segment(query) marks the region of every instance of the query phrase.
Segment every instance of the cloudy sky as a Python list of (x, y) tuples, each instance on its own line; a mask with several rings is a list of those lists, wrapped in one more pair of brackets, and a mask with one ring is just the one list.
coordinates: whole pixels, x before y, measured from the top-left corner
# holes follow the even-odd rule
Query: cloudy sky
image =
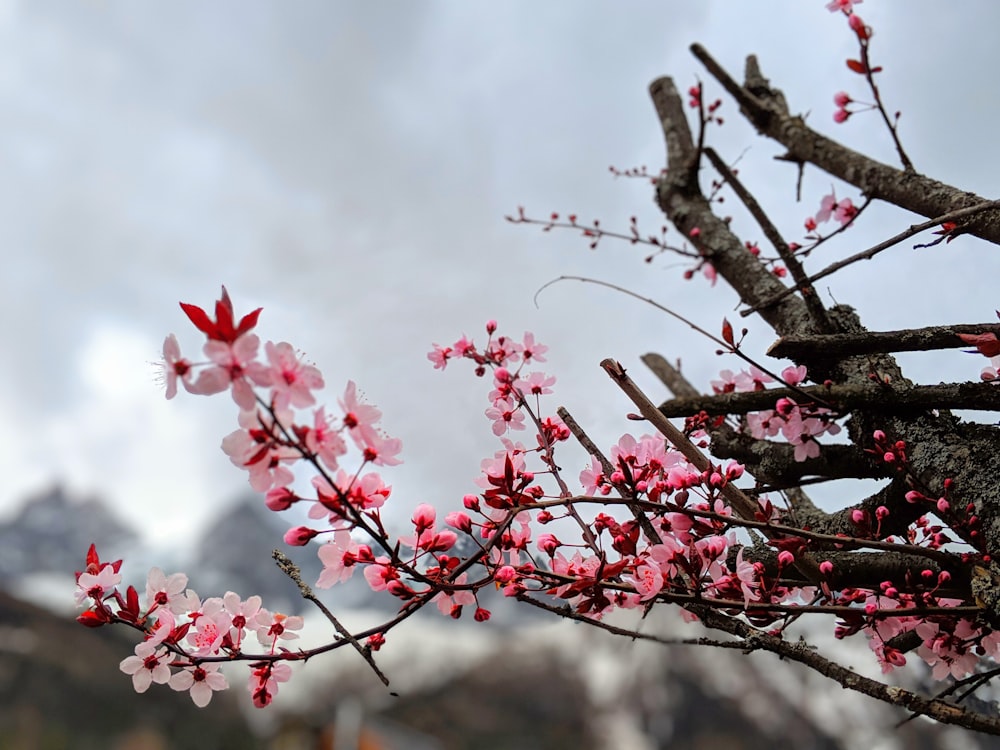
[[(332, 402), (351, 378), (383, 409), (385, 429), (403, 439), (406, 464), (386, 474), (401, 510), (423, 501), (450, 508), (471, 488), (481, 458), (496, 449), (484, 411), (486, 389), (464, 368), (435, 373), (424, 357), (432, 342), (450, 343), (463, 332), (479, 338), (489, 317), (515, 337), (529, 329), (551, 347), (549, 369), (560, 380), (557, 400), (605, 443), (632, 427), (621, 418), (628, 406), (596, 364), (612, 355), (640, 374), (639, 355), (651, 350), (682, 360), (690, 379), (702, 385), (727, 363), (677, 323), (628, 298), (577, 284), (557, 284), (532, 302), (537, 288), (563, 273), (612, 280), (665, 303), (712, 329), (733, 309), (734, 297), (699, 278), (686, 283), (674, 258), (644, 265), (642, 249), (607, 241), (594, 253), (580, 237), (509, 225), (502, 218), (522, 204), (535, 217), (557, 210), (625, 229), (632, 214), (651, 232), (661, 225), (647, 182), (612, 178), (607, 167), (661, 166), (663, 140), (645, 90), (651, 79), (670, 73), (684, 89), (701, 76), (712, 98), (718, 91), (686, 49), (698, 40), (740, 77), (744, 55), (757, 52), (766, 75), (821, 129), (892, 163), (892, 150), (873, 115), (834, 125), (832, 95), (842, 89), (862, 97), (861, 79), (843, 66), (855, 45), (843, 19), (827, 12), (821, 0), (754, 3), (711, 1), (608, 3), (348, 2), (5, 2), (0, 5), (0, 244), (4, 259), (0, 320), (8, 365), (0, 370), (0, 404), (8, 427), (0, 439), (0, 515), (12, 514), (26, 495), (60, 480), (76, 493), (105, 495), (126, 518), (158, 543), (179, 542), (247, 486), (217, 446), (235, 424), (235, 408), (227, 398), (164, 400), (150, 366), (170, 330), (193, 356), (201, 343), (176, 305), (179, 300), (209, 305), (225, 282), (240, 313), (262, 305), (261, 337), (291, 341), (324, 371)], [(919, 171), (991, 197), (995, 195), (995, 36), (1000, 10), (995, 3), (867, 0), (858, 10), (877, 33), (872, 46), (889, 106), (903, 111), (902, 136)], [(872, 329), (991, 319), (996, 306), (997, 248), (965, 239), (927, 252), (901, 248), (829, 280), (832, 296), (860, 308)], [(713, 142), (740, 170), (791, 240), (832, 184), (824, 174), (807, 173), (802, 204), (794, 203), (794, 171), (771, 157), (779, 151), (743, 126), (729, 100)], [(907, 227), (915, 218), (891, 211), (876, 212), (814, 262), (814, 269)], [(980, 362), (954, 352), (915, 359), (910, 372), (930, 381), (977, 376)], [(760, 323), (752, 327), (750, 346), (763, 350), (773, 338)], [(583, 457), (565, 460), (574, 477)], [(642, 376), (656, 400), (665, 394)]]

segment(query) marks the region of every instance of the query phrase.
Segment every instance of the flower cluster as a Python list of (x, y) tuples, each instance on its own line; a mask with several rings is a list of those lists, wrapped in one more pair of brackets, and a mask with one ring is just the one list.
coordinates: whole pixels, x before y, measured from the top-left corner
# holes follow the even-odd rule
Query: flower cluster
[[(776, 399), (775, 409), (747, 413), (743, 425), (751, 436), (761, 440), (776, 436), (780, 433), (788, 443), (794, 446), (794, 459), (799, 462), (819, 456), (820, 448), (816, 438), (826, 434), (837, 435), (841, 428), (835, 421), (837, 415), (826, 408), (804, 401), (801, 405), (790, 397)], [(710, 381), (715, 393), (746, 392), (762, 390), (773, 379), (752, 365), (749, 370), (736, 373), (724, 369), (720, 374), (721, 379)], [(806, 380), (806, 367), (786, 367), (781, 373), (782, 381), (789, 386), (796, 386)]]
[[(981, 622), (947, 614), (961, 602), (948, 593), (949, 572), (928, 568), (870, 589), (840, 583), (838, 566), (823, 555), (843, 544), (885, 543), (882, 527), (893, 520), (885, 507), (852, 512), (853, 536), (827, 537), (784, 523), (788, 512), (764, 495), (750, 499), (735, 487), (745, 471), (739, 463), (701, 463), (657, 433), (623, 435), (604, 457), (597, 449), (578, 479), (583, 495), (572, 492), (555, 459), (556, 447), (573, 434), (563, 419), (542, 412), (556, 379), (537, 368), (548, 350), (530, 332), (517, 339), (499, 333), (496, 322), (488, 322), (484, 347), (463, 336), (449, 346), (435, 345), (427, 357), (438, 370), (457, 360), (471, 362), (476, 376), (489, 379), (487, 418), (502, 447), (482, 464), (477, 488), (440, 521), (437, 509), (422, 503), (411, 513), (409, 533), (394, 537), (386, 531), (381, 512), (392, 491), (376, 469), (399, 463), (399, 442), (380, 431), (381, 411), (364, 401), (351, 381), (338, 401), (340, 417), (334, 420), (315, 400), (324, 378), (287, 344), (264, 344), (264, 360), (258, 359), (257, 310), (237, 322), (224, 290), (213, 319), (192, 304), (182, 308), (207, 339), (201, 363), (183, 358), (173, 335), (165, 341), (163, 368), (169, 397), (181, 387), (194, 394), (229, 391), (240, 408), (238, 429), (223, 439), (223, 449), (277, 513), (305, 503), (312, 525), (292, 527), (285, 535), (286, 544), (305, 545), (320, 537), (321, 589), (343, 582), (360, 570), (369, 587), (397, 599), (401, 616), (430, 604), (454, 619), (470, 608), (479, 623), (491, 618), (478, 594), (487, 586), (558, 612), (562, 599), (575, 616), (599, 621), (614, 610), (642, 608), (658, 602), (680, 604), (691, 619), (704, 607), (743, 613), (752, 624), (780, 633), (785, 624), (813, 608), (838, 614), (837, 636), (866, 633), (884, 670), (906, 662), (894, 639), (913, 630), (922, 641), (917, 653), (939, 674), (963, 675), (976, 664), (971, 654), (995, 656), (1000, 637)], [(132, 586), (121, 591), (120, 561), (103, 562), (91, 547), (85, 570), (77, 574), (77, 603), (86, 607), (78, 620), (88, 626), (122, 623), (142, 632), (142, 640), (120, 666), (140, 693), (154, 683), (188, 691), (200, 707), (229, 684), (217, 667), (222, 661), (249, 661), (248, 687), (255, 705), (266, 706), (291, 674), (290, 664), (319, 652), (288, 648), (303, 620), (266, 610), (258, 596), (243, 599), (234, 593), (202, 600), (188, 588), (186, 575), (149, 572), (144, 602)], [(871, 455), (912, 484), (907, 500), (927, 508), (892, 546), (911, 554), (938, 552), (949, 540), (938, 517), (975, 539), (978, 520), (969, 505), (955, 504), (946, 486), (940, 498), (909, 475), (907, 446), (876, 432)], [(746, 415), (744, 427), (754, 439), (783, 435), (800, 461), (818, 454), (817, 436), (838, 431), (833, 414), (804, 398), (778, 398), (773, 409)], [(741, 372), (723, 371), (712, 387), (717, 394), (764, 390), (773, 378), (753, 366)], [(404, 618), (397, 618), (334, 643), (352, 645), (371, 663), (388, 630)], [(314, 494), (307, 497), (291, 488), (299, 467), (310, 469)], [(795, 388), (806, 380), (805, 368), (788, 367), (780, 374), (784, 385)], [(707, 418), (690, 424), (689, 433), (721, 426)], [(763, 535), (763, 542), (748, 547), (747, 527)], [(358, 452), (352, 468), (346, 468), (351, 445)]]
[(854, 205), (850, 198), (845, 198), (837, 201), (835, 193), (832, 189), (830, 193), (822, 198), (820, 208), (814, 217), (809, 217), (804, 221), (805, 229), (812, 234), (817, 230), (818, 225), (828, 222), (831, 218), (839, 222), (842, 226), (846, 226), (854, 219), (858, 212), (858, 208)]
[(187, 587), (188, 577), (180, 572), (166, 576), (158, 567), (148, 573), (144, 603), (140, 606), (138, 592), (131, 585), (121, 594), (120, 561), (102, 563), (93, 544), (87, 556), (86, 570), (77, 573), (76, 600), (90, 607), (77, 619), (84, 624), (93, 627), (114, 622), (130, 624), (143, 633), (143, 639), (120, 665), (121, 671), (131, 676), (135, 690), (142, 694), (153, 684), (168, 684), (174, 690), (189, 692), (193, 702), (200, 707), (208, 705), (214, 692), (229, 687), (226, 678), (218, 671), (221, 661), (242, 653), (245, 639), (252, 634), (266, 650), (252, 670), (249, 687), (256, 706), (268, 705), (276, 694), (279, 682), (287, 681), (291, 674), (290, 666), (267, 659), (284, 650), (280, 643), (298, 638), (295, 632), (303, 626), (302, 618), (267, 611), (258, 595), (244, 600), (234, 593), (202, 600)]

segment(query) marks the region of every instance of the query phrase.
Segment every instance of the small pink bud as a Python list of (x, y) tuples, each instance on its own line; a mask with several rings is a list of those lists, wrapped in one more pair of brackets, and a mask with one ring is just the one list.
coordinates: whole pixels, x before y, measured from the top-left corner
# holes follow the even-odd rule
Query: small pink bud
[(494, 575), (494, 580), (499, 583), (504, 585), (512, 581), (516, 576), (516, 572), (514, 568), (508, 564), (499, 568)]
[(547, 533), (539, 536), (536, 543), (538, 548), (550, 556), (554, 556), (556, 549), (562, 544), (555, 535)]
[(864, 523), (865, 519), (865, 512), (859, 509), (854, 509), (851, 514), (852, 521), (856, 524), (860, 524)]
[(463, 497), (463, 503), (465, 508), (474, 512), (478, 512), (480, 509), (480, 504), (478, 496), (470, 494), (468, 494)]
[(461, 531), (468, 533), (472, 531), (472, 522), (470, 518), (466, 513), (458, 511), (454, 511), (449, 513), (448, 513), (445, 520), (448, 525)]
[(299, 499), (295, 494), (285, 487), (278, 487), (268, 491), (265, 498), (265, 503), (268, 508), (273, 511), (278, 512), (286, 510)]
[(834, 111), (833, 117), (834, 121), (839, 124), (843, 123), (848, 120), (848, 119), (852, 113), (848, 110), (844, 108), (841, 108)]
[(832, 574), (833, 570), (833, 563), (827, 560), (820, 563), (819, 568), (820, 572), (825, 576), (828, 577)]
[(833, 100), (836, 106), (842, 108), (846, 107), (852, 100), (850, 96), (844, 91), (840, 91), (835, 94)]
[(319, 532), (304, 526), (300, 526), (289, 529), (285, 534), (284, 539), (285, 543), (291, 546), (303, 546), (309, 543)]
[(497, 329), (497, 322), (494, 320), (488, 320), (486, 324), (486, 331), (488, 335), (492, 335)]
[(414, 511), (411, 520), (418, 531), (430, 529), (434, 527), (436, 518), (436, 510), (428, 504), (422, 502)]
[(700, 227), (694, 227), (689, 231), (689, 236), (694, 239), (700, 236), (701, 232)]
[(786, 567), (794, 563), (794, 556), (789, 550), (784, 550), (779, 553), (778, 557), (778, 561), (779, 567)]
[(491, 615), (490, 611), (481, 607), (477, 607), (474, 616), (475, 621), (480, 622), (484, 622), (490, 619)]
[(889, 509), (885, 506), (878, 506), (875, 512), (876, 518), (881, 521), (888, 517), (890, 513)]
[(950, 508), (950, 503), (945, 498), (941, 498), (937, 500), (936, 506), (938, 511), (944, 513), (948, 512)]

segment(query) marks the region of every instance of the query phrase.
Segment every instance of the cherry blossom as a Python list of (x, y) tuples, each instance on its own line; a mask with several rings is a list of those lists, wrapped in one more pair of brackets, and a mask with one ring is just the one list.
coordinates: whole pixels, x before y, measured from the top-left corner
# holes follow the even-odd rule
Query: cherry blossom
[(170, 334), (164, 339), (163, 350), (163, 360), (158, 365), (162, 372), (162, 376), (165, 386), (165, 396), (168, 400), (176, 397), (178, 378), (186, 388), (190, 388), (192, 377), (192, 363), (186, 359), (181, 357), (179, 344), (174, 334)]
[(126, 658), (120, 663), (120, 670), (126, 674), (131, 675), (134, 689), (138, 693), (143, 693), (147, 691), (151, 684), (166, 684), (171, 678), (170, 664), (175, 656), (164, 647), (151, 641), (144, 641), (135, 646), (134, 655)]
[(188, 666), (174, 674), (169, 680), (170, 687), (176, 691), (189, 691), (193, 703), (201, 709), (210, 703), (214, 691), (220, 691), (228, 688), (228, 683), (225, 677), (217, 671), (220, 665), (216, 663), (204, 663), (206, 664)]
[(284, 409), (290, 405), (296, 408), (303, 408), (316, 403), (312, 391), (324, 387), (322, 376), (316, 367), (302, 363), (301, 358), (290, 344), (283, 342), (276, 344), (268, 341), (264, 348), (270, 365), (269, 370), (259, 375), (257, 385), (270, 385), (272, 389), (272, 401), (276, 409)]

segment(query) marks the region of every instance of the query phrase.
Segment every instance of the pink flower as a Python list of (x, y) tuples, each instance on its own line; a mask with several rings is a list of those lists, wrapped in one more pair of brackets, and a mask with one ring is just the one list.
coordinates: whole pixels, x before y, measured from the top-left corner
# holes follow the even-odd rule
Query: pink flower
[(120, 670), (124, 673), (132, 676), (133, 686), (137, 693), (144, 693), (152, 683), (165, 684), (171, 679), (169, 664), (174, 659), (174, 654), (168, 652), (166, 648), (158, 648), (158, 644), (151, 642), (145, 641), (136, 645), (133, 655), (121, 661)]
[(266, 662), (253, 669), (248, 683), (248, 687), (255, 707), (262, 708), (269, 705), (278, 691), (278, 683), (286, 682), (291, 678), (292, 672), (290, 665), (285, 662)]
[[(318, 552), (318, 556), (324, 567), (315, 586), (322, 588), (328, 588), (340, 582), (348, 580), (353, 574), (363, 547), (367, 550), (367, 546), (360, 544), (352, 539), (349, 531), (343, 529), (335, 531), (332, 541), (322, 545)], [(370, 560), (370, 549), (367, 556)]]
[(398, 579), (399, 575), (395, 568), (389, 564), (389, 557), (381, 556), (375, 559), (374, 563), (365, 568), (364, 573), (365, 578), (372, 590), (377, 592), (386, 590), (389, 583)]
[(298, 460), (299, 456), (293, 448), (286, 446), (279, 446), (268, 440), (262, 443), (261, 430), (256, 429), (252, 432), (245, 429), (239, 429), (226, 436), (222, 442), (222, 448), (233, 463), (249, 471), (249, 483), (254, 490), (266, 493), (274, 486), (283, 487), (294, 482), (294, 474), (283, 463)]
[(536, 343), (534, 340), (534, 334), (530, 332), (525, 332), (523, 339), (523, 347), (521, 353), (524, 362), (546, 362), (544, 355), (548, 350), (548, 346)]
[(182, 573), (176, 573), (167, 577), (160, 568), (154, 567), (149, 572), (147, 577), (146, 594), (147, 608), (152, 609), (156, 607), (168, 607), (178, 614), (183, 614), (186, 610), (188, 599), (185, 594), (188, 581), (188, 577)]
[(204, 656), (213, 655), (221, 648), (223, 640), (228, 633), (231, 626), (230, 617), (224, 609), (224, 601), (216, 596), (203, 601), (199, 611), (190, 613), (193, 623), (186, 640), (195, 647), (195, 655)]
[(815, 223), (818, 224), (827, 222), (830, 218), (836, 206), (836, 199), (835, 194), (832, 190), (831, 193), (825, 196), (821, 200), (821, 206), (815, 217)]
[(633, 585), (641, 601), (646, 601), (656, 596), (664, 586), (663, 574), (658, 567), (645, 563), (636, 566), (634, 573), (623, 575), (623, 580)]
[(592, 457), (591, 462), (591, 467), (580, 472), (579, 480), (584, 489), (585, 494), (592, 495), (602, 492), (606, 489), (611, 490), (606, 486), (606, 482), (603, 472), (603, 467), (599, 459)]
[(303, 364), (292, 346), (286, 342), (277, 343), (267, 342), (264, 349), (270, 364), (269, 369), (261, 373), (259, 378), (268, 382), (258, 382), (258, 385), (270, 385), (272, 389), (272, 399), (277, 409), (285, 409), (290, 405), (296, 408), (303, 408), (316, 402), (311, 390), (321, 389), (324, 384), (321, 373), (316, 367)]
[(852, 13), (853, 5), (862, 3), (864, 0), (832, 0), (827, 3), (826, 7), (829, 11), (834, 12), (842, 11), (846, 13)]
[(843, 225), (848, 224), (857, 215), (858, 211), (849, 198), (845, 198), (838, 203), (833, 215), (835, 219)]
[(494, 422), (492, 427), (493, 433), (497, 436), (502, 436), (509, 430), (524, 430), (525, 417), (519, 407), (506, 399), (502, 399), (495, 402), (493, 406), (485, 410), (485, 415)]
[[(456, 619), (461, 615), (462, 607), (467, 605), (471, 606), (476, 604), (476, 598), (471, 590), (454, 590), (451, 594), (441, 590), (432, 600), (437, 606), (441, 613)], [(455, 584), (461, 585), (467, 583), (467, 577), (464, 573), (455, 580)]]
[(357, 392), (357, 387), (354, 381), (348, 381), (343, 398), (337, 400), (344, 412), (343, 424), (348, 428), (358, 444), (359, 448), (364, 448), (357, 435), (362, 432), (370, 430), (374, 432), (374, 425), (382, 418), (382, 413), (377, 407), (362, 402)]
[(556, 382), (556, 378), (541, 372), (533, 372), (524, 377), (519, 377), (515, 383), (516, 388), (525, 396), (530, 395), (538, 396), (552, 394), (551, 386)]
[(427, 359), (433, 363), (435, 369), (445, 369), (448, 360), (452, 354), (452, 349), (449, 347), (442, 347), (434, 343), (434, 349), (427, 354)]
[(402, 459), (397, 457), (401, 451), (402, 443), (400, 439), (389, 437), (377, 431), (373, 431), (364, 435), (362, 449), (364, 459), (378, 466), (394, 466), (402, 463)]
[(256, 628), (258, 639), (262, 646), (269, 647), (273, 650), (279, 639), (289, 640), (299, 638), (298, 634), (291, 631), (300, 630), (304, 624), (302, 616), (290, 616), (280, 613), (272, 613), (262, 609), (254, 620), (252, 626)]
[(789, 385), (794, 386), (805, 381), (807, 376), (807, 369), (805, 365), (795, 367), (789, 366), (782, 370), (782, 379)]
[(190, 666), (174, 674), (169, 681), (170, 687), (176, 691), (189, 690), (193, 703), (200, 708), (207, 706), (211, 700), (213, 692), (228, 689), (228, 683), (223, 675), (217, 671), (220, 665), (216, 663), (208, 663), (196, 666)]
[(81, 604), (88, 598), (98, 601), (104, 598), (105, 593), (114, 589), (121, 581), (121, 576), (112, 564), (106, 562), (97, 573), (84, 572), (78, 576), (75, 597), (77, 604)]
[(240, 648), (244, 633), (249, 624), (257, 617), (261, 610), (262, 598), (255, 595), (242, 602), (235, 592), (227, 592), (223, 598), (225, 613), (230, 617), (231, 625), (229, 634), (235, 648)]
[(189, 388), (193, 374), (192, 365), (188, 360), (181, 357), (179, 345), (174, 334), (170, 334), (166, 338), (163, 345), (163, 361), (156, 365), (161, 368), (166, 390), (165, 395), (168, 400), (174, 398), (177, 392), (177, 381), (179, 377), (186, 388)]
[(256, 402), (252, 387), (246, 378), (256, 381), (261, 380), (260, 385), (267, 385), (267, 371), (256, 359), (259, 341), (255, 334), (245, 334), (231, 343), (210, 339), (203, 348), (204, 354), (216, 365), (201, 372), (195, 382), (187, 390), (200, 395), (210, 395), (221, 392), (232, 386), (232, 397), (242, 410), (252, 410)]

